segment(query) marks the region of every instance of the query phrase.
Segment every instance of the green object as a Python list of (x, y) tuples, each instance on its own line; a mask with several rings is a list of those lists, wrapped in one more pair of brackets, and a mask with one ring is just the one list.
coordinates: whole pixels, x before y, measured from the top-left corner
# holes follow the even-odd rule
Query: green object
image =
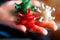
[(22, 3), (20, 4), (15, 3), (16, 7), (15, 5), (16, 11), (17, 12), (25, 13), (27, 8), (30, 8), (32, 12), (33, 10), (34, 12), (34, 6), (31, 6), (30, 4), (30, 0), (28, 0), (26, 3), (26, 0), (22, 0)]

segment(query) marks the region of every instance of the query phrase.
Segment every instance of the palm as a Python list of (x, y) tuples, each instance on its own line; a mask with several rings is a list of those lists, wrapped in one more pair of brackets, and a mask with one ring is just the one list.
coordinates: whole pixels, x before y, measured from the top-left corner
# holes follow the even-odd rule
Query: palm
[[(15, 28), (19, 30), (22, 30), (23, 32), (26, 32), (27, 28), (24, 25), (16, 25), (15, 22), (16, 21), (16, 16), (13, 15), (13, 12), (15, 11), (15, 5), (14, 5), (14, 1), (8, 2), (6, 3), (1, 6), (0, 10), (1, 10), (1, 15), (2, 15), (2, 18), (1, 18), (4, 22), (11, 26), (12, 28)], [(47, 30), (46, 29), (42, 27), (42, 25), (41, 24), (43, 24), (45, 26), (45, 25), (48, 25), (48, 27), (46, 27), (51, 29), (56, 29), (56, 27), (55, 26), (51, 26), (52, 24), (50, 23), (53, 22), (53, 25), (56, 25), (56, 24), (54, 24), (54, 22), (52, 21), (50, 22), (49, 20), (47, 23), (45, 24), (46, 21), (43, 21), (43, 22), (37, 22), (37, 23), (34, 28), (31, 28), (29, 31), (31, 31), (31, 32), (37, 32), (45, 35), (47, 34)], [(38, 31), (34, 30), (36, 28), (38, 29)], [(20, 2), (18, 2), (19, 4)], [(48, 24), (50, 24), (49, 26)], [(39, 25), (37, 26), (37, 25)], [(12, 26), (13, 26), (13, 27)]]

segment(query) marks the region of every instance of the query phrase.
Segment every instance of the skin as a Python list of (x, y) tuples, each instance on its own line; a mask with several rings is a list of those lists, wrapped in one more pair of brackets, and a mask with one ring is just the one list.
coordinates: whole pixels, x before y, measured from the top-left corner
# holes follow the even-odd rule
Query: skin
[[(7, 2), (1, 5), (0, 8), (1, 12), (0, 10), (0, 21), (2, 21), (5, 25), (9, 25), (12, 29), (13, 28), (23, 31), (25, 33), (27, 29), (24, 25), (16, 25), (15, 22), (17, 18), (14, 14), (13, 16), (13, 12), (15, 11), (15, 6), (14, 2), (18, 3), (18, 4), (22, 2), (23, 1), (10, 1), (8, 2)], [(37, 23), (35, 26), (36, 29), (38, 29), (38, 31), (34, 30), (34, 28), (32, 28), (28, 31), (33, 32), (35, 32), (40, 33), (44, 35), (47, 35), (48, 33), (48, 31), (46, 30), (44, 26), (47, 25), (50, 24), (50, 26), (46, 27), (55, 31), (55, 28), (57, 30), (55, 26), (53, 26), (51, 27), (52, 24), (51, 24), (52, 21), (53, 22), (51, 19), (51, 23), (49, 20), (49, 22), (48, 22), (45, 24), (46, 21), (41, 22), (40, 24), (38, 20)], [(40, 7), (40, 3), (39, 2), (35, 0), (36, 1), (31, 1), (31, 5), (38, 6), (36, 7)], [(42, 25), (39, 25), (42, 23), (44, 25), (42, 28)], [(54, 23), (53, 24), (56, 25)]]

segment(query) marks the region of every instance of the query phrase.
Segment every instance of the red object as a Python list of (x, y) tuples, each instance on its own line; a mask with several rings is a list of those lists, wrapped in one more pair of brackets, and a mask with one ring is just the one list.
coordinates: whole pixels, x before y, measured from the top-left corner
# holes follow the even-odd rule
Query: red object
[[(47, 21), (42, 21), (43, 22), (35, 21), (35, 19), (34, 18), (35, 16), (30, 13), (31, 10), (29, 8), (26, 10), (26, 13), (23, 14), (19, 12), (17, 13), (19, 19), (17, 19), (16, 23), (18, 25), (18, 24), (21, 24), (24, 25), (25, 27), (21, 27), (25, 33), (26, 29), (34, 32), (37, 32), (42, 34), (47, 35), (48, 32), (46, 31), (46, 29), (44, 29), (43, 27), (47, 27), (54, 30), (56, 30), (57, 26), (56, 26), (55, 22), (50, 20), (50, 21), (47, 22)], [(37, 25), (39, 25), (37, 26)], [(26, 28), (25, 28), (26, 27)], [(24, 29), (23, 29), (24, 28)], [(25, 29), (25, 30), (24, 29)]]
[(25, 14), (21, 14), (19, 11), (17, 14), (20, 18), (20, 20), (17, 20), (16, 24), (20, 23), (21, 24), (25, 25), (27, 28), (28, 29), (34, 27), (35, 22), (34, 17), (30, 12), (31, 11), (29, 7), (28, 9), (27, 9)]
[[(22, 32), (26, 32), (26, 30), (28, 30), (32, 32), (35, 32), (40, 33), (46, 35), (47, 33), (47, 31), (42, 27), (36, 25), (36, 21), (34, 19), (35, 16), (30, 13), (31, 10), (29, 9), (27, 9), (25, 14), (20, 14), (22, 13), (18, 12), (18, 16), (21, 18), (17, 20), (17, 24), (21, 24), (25, 26), (26, 27), (19, 27), (24, 31)], [(37, 24), (38, 24), (38, 23), (37, 22)], [(45, 33), (44, 34), (44, 32), (45, 32)]]

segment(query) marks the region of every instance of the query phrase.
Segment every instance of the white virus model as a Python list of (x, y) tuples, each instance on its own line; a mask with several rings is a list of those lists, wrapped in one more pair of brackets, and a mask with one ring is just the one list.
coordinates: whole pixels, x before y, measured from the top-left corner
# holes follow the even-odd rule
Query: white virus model
[(51, 19), (54, 20), (55, 18), (56, 17), (52, 17), (51, 13), (56, 10), (54, 9), (56, 8), (51, 8), (50, 6), (46, 5), (45, 6), (43, 2), (40, 8), (37, 8), (35, 7), (36, 10), (42, 14), (42, 16), (39, 21)]

